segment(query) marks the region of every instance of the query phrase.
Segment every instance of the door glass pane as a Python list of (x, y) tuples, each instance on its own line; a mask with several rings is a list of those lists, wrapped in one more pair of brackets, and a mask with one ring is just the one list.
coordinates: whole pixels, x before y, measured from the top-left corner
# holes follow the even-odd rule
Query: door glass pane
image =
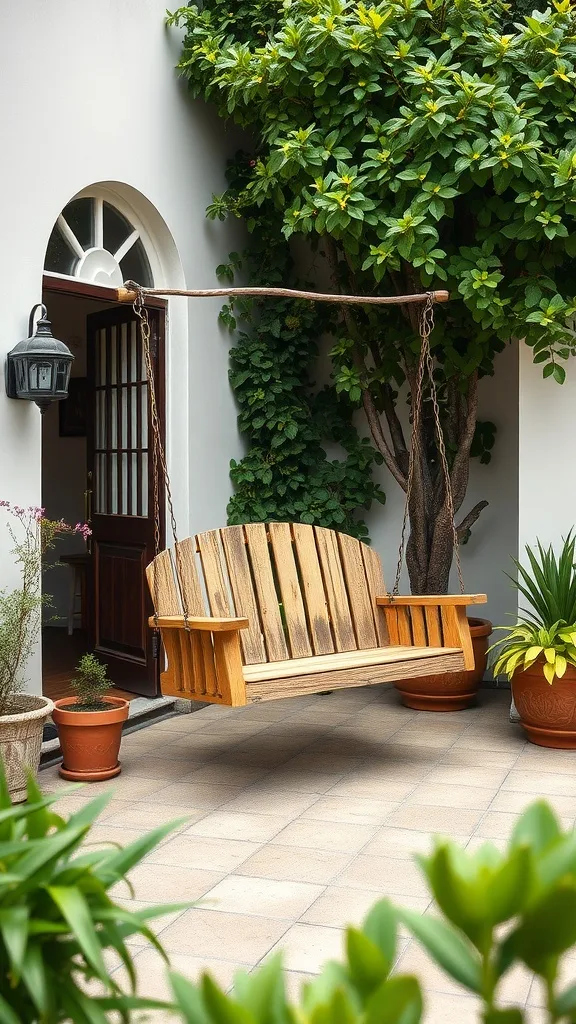
[(118, 490), (118, 456), (116, 452), (112, 452), (109, 456), (109, 468), (111, 475), (111, 508), (108, 510), (109, 514), (117, 515), (119, 511), (118, 501), (119, 497)]
[(146, 517), (148, 514), (148, 455), (146, 451), (142, 455), (141, 491), (141, 497), (142, 509), (141, 514)]
[(97, 352), (97, 383), (100, 385), (104, 385), (106, 380), (106, 352), (105, 331), (99, 330), (97, 337), (97, 343), (98, 347)]
[(141, 411), (141, 420), (142, 424), (141, 431), (140, 445), (143, 449), (148, 447), (148, 388), (146, 384), (142, 384), (140, 391)]

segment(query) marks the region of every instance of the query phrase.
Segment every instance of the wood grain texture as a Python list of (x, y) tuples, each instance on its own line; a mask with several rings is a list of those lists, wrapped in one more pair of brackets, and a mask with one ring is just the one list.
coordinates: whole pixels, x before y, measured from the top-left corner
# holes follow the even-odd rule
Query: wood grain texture
[(442, 645), (442, 633), (438, 606), (425, 605), (424, 610), (429, 645), (434, 646), (438, 646)]
[(280, 612), (279, 599), (274, 581), (267, 532), (264, 524), (247, 524), (244, 528), (246, 541), (253, 578), (266, 651), (266, 660), (274, 662), (283, 660), (289, 657)]
[(413, 642), (414, 646), (421, 647), (427, 646), (428, 640), (424, 616), (424, 612), (421, 606), (414, 606), (410, 608), (410, 617)]
[(395, 646), (400, 644), (398, 621), (398, 609), (391, 605), (384, 605), (383, 607), (389, 639), (389, 644)]
[[(158, 617), (158, 624), (161, 628), (170, 629), (182, 629), (187, 624), (190, 629), (215, 632), (230, 631), (246, 629), (248, 626), (248, 619), (243, 617), (233, 618), (220, 618), (205, 616), (201, 617), (189, 616), (185, 623), (183, 614), (179, 613), (178, 615)], [(149, 626), (155, 625), (155, 617), (149, 617)]]
[(466, 670), (471, 670), (475, 668), (475, 658), (470, 630), (470, 624), (467, 617), (465, 607), (458, 606), (455, 610), (460, 639), (459, 644), (463, 651)]
[(222, 529), (220, 533), (233, 598), (237, 614), (247, 617), (249, 625), (247, 630), (242, 632), (241, 641), (245, 664), (264, 663), (267, 659), (262, 632), (257, 601), (248, 560), (243, 526), (233, 526)]
[(228, 590), (222, 568), (222, 556), (219, 531), (216, 530), (197, 535), (196, 542), (200, 557), (208, 601), (211, 614), (216, 617), (230, 617), (235, 614), (230, 605)]
[(364, 562), (362, 555), (360, 542), (356, 538), (342, 534), (336, 534), (341, 558), (354, 632), (358, 649), (368, 649), (377, 646), (377, 639), (375, 625), (372, 610), (373, 605), (368, 587)]
[(376, 597), (377, 603), (382, 605), (392, 603), (399, 606), (404, 605), (416, 605), (425, 606), (430, 605), (434, 606), (463, 605), (463, 606), (487, 603), (487, 595), (483, 594), (465, 595), (413, 595), (403, 596), (405, 595), (394, 596), (386, 594), (381, 594)]
[(310, 657), (313, 653), (309, 637), (305, 611), (293, 548), (290, 524), (282, 523), (269, 523), (269, 532), (274, 558), (276, 574), (278, 580), (289, 641), (291, 657)]
[(398, 632), (400, 646), (401, 645), (411, 646), (413, 642), (412, 640), (412, 636), (409, 613), (406, 607), (399, 606), (396, 610), (397, 614)]
[(208, 633), (204, 632), (200, 634), (201, 649), (203, 668), (203, 678), (205, 690), (204, 692), (210, 696), (215, 696), (218, 692), (214, 649), (212, 636)]
[(358, 649), (354, 632), (339, 547), (337, 535), (334, 531), (319, 527), (315, 527), (315, 532), (318, 552), (330, 614), (336, 650), (341, 652)]
[[(196, 546), (194, 541), (189, 537), (174, 546), (174, 570), (176, 575), (180, 568), (179, 581), (180, 589), (190, 616), (204, 616), (206, 611), (202, 595), (196, 562)], [(179, 558), (175, 557), (178, 550)]]
[(440, 656), (445, 654), (462, 653), (458, 648), (448, 649), (443, 647), (437, 648), (415, 648), (411, 646), (388, 647), (384, 649), (380, 648), (317, 656), (311, 658), (293, 659), (273, 664), (244, 666), (244, 678), (248, 682), (308, 674), (325, 672), (329, 674), (333, 671), (360, 667), (386, 665), (417, 661), (422, 658)]
[(440, 616), (441, 620), (443, 645), (448, 646), (460, 646), (460, 630), (455, 606), (442, 606), (440, 609)]
[(171, 550), (165, 550), (157, 555), (155, 559), (147, 566), (146, 573), (153, 604), (157, 613), (163, 615), (177, 615), (182, 612), (173, 572)]
[(246, 704), (246, 686), (243, 676), (242, 656), (238, 634), (214, 634), (214, 656), (218, 690), (222, 697), (222, 703), (232, 706), (242, 706)]
[(304, 675), (272, 680), (253, 682), (247, 682), (246, 687), (247, 700), (249, 704), (264, 701), (299, 696), (323, 691), (393, 682), (404, 679), (430, 675), (462, 671), (464, 667), (464, 659), (461, 651), (455, 653), (441, 654), (429, 657), (415, 658), (408, 662), (399, 661), (372, 667), (363, 667)]
[(388, 628), (383, 610), (376, 602), (377, 596), (385, 593), (385, 584), (381, 561), (376, 552), (366, 544), (361, 543), (361, 551), (365, 569), (368, 588), (372, 604), (372, 613), (377, 637), (381, 647), (389, 643)]
[(335, 648), (330, 623), (329, 612), (318, 555), (313, 527), (309, 525), (295, 523), (292, 527), (294, 542), (300, 573), (302, 595), (304, 601), (313, 653), (316, 655), (333, 653)]

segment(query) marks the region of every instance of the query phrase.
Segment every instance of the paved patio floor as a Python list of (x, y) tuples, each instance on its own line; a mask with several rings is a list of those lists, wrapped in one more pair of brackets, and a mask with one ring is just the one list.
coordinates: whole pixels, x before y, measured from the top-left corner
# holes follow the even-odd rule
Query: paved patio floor
[[(115, 793), (93, 833), (94, 840), (126, 843), (156, 825), (186, 814), (188, 820), (132, 873), (137, 904), (197, 900), (196, 907), (162, 920), (157, 929), (176, 969), (194, 978), (206, 968), (228, 986), (237, 967), (252, 969), (273, 951), (283, 949), (290, 991), (296, 993), (302, 981), (319, 970), (324, 960), (341, 955), (343, 925), (359, 922), (381, 895), (425, 912), (431, 903), (411, 854), (429, 847), (431, 833), (442, 833), (472, 848), (487, 839), (502, 843), (525, 805), (543, 794), (569, 827), (576, 819), (576, 754), (542, 749), (525, 742), (520, 727), (508, 723), (509, 695), (501, 691), (482, 691), (480, 707), (452, 714), (422, 714), (401, 707), (393, 688), (369, 687), (236, 709), (208, 708), (158, 724), (124, 738), (122, 752), (123, 773), (114, 783), (98, 784), (62, 798), (58, 806), (68, 812), (104, 788)], [(478, 1021), (475, 1001), (442, 975), (407, 936), (401, 937), (399, 969), (418, 972), (427, 992), (427, 1024), (467, 1024)], [(530, 1024), (542, 1021), (539, 988), (519, 969), (506, 980), (502, 995), (512, 1005), (527, 1006)], [(167, 995), (162, 964), (153, 949), (133, 943), (142, 992), (160, 997)], [(41, 773), (46, 791), (62, 785), (54, 768)], [(131, 900), (125, 888), (118, 896)]]

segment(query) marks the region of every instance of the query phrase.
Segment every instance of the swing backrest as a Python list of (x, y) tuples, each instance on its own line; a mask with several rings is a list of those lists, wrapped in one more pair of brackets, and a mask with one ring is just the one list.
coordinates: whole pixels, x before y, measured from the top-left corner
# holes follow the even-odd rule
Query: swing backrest
[(388, 644), (384, 612), (374, 599), (386, 593), (380, 559), (373, 549), (352, 537), (327, 529), (304, 524), (270, 523), (228, 527), (203, 533), (178, 543), (178, 559), (174, 549), (161, 552), (148, 569), (150, 589), (160, 615), (176, 615), (182, 612), (184, 598), (189, 615), (242, 616), (249, 619), (249, 628), (240, 632), (244, 664), (256, 664), (342, 652), (376, 648)]

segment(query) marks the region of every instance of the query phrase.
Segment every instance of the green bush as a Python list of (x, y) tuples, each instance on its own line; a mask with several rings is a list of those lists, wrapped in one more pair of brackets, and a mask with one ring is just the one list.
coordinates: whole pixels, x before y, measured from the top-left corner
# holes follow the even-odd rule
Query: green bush
[[(171, 16), (187, 30), (180, 65), (192, 92), (215, 106), (220, 117), (242, 126), (252, 140), (251, 152), (236, 164), (226, 193), (214, 197), (208, 216), (242, 218), (255, 240), (301, 238), (318, 266), (326, 265), (336, 288), (346, 293), (403, 295), (433, 287), (448, 287), (452, 301), (437, 310), (432, 345), (460, 539), (464, 541), (486, 502), (464, 511), (471, 457), (488, 462), (496, 425), (478, 423), (478, 380), (494, 372), (494, 358), (512, 338), (525, 339), (544, 375), (562, 384), (574, 345), (576, 250), (576, 55), (574, 11), (568, 0), (535, 11), (496, 0), (257, 0), (253, 3), (205, 0), (184, 7)], [(419, 342), (415, 306), (391, 308), (340, 307), (333, 321), (332, 373), (335, 389), (364, 411), (374, 444), (398, 485), (406, 491), (408, 435), (404, 405), (416, 395)], [(415, 474), (410, 512), (412, 529), (407, 555), (411, 586), (417, 593), (443, 593), (447, 590), (452, 554), (452, 528), (430, 401), (425, 401), (419, 441), (422, 462)]]
[[(131, 1019), (131, 1011), (164, 1005), (135, 996), (135, 972), (126, 939), (139, 933), (166, 956), (146, 922), (177, 907), (159, 906), (132, 913), (110, 899), (109, 890), (172, 830), (174, 823), (160, 827), (123, 849), (113, 846), (103, 850), (82, 849), (92, 824), (112, 795), (99, 796), (65, 821), (51, 809), (59, 794), (43, 796), (31, 776), (28, 782), (28, 802), (13, 807), (11, 803), (3, 769), (0, 763), (0, 1024), (58, 1024), (67, 1020), (79, 1024), (107, 1024), (111, 1008), (119, 1011), (123, 1020)], [(104, 954), (110, 951), (120, 956), (132, 985), (128, 993), (110, 977)], [(87, 994), (89, 984), (97, 981), (101, 995)]]

